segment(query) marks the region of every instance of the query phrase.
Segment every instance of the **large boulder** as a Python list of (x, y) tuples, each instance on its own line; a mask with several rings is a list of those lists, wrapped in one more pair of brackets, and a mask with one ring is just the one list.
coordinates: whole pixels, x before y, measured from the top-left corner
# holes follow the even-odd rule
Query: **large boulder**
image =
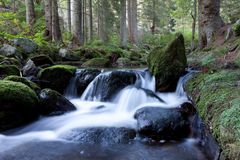
[(77, 97), (82, 95), (82, 94), (88, 86), (101, 72), (100, 70), (96, 69), (82, 69), (77, 71), (75, 77), (73, 78), (69, 87), (69, 90), (66, 91), (66, 95), (69, 96), (77, 96)]
[(38, 72), (40, 71), (39, 66), (38, 68), (30, 58), (24, 66), (23, 66), (22, 70), (23, 76), (29, 77), (30, 76), (37, 76)]
[(54, 64), (53, 60), (48, 56), (46, 55), (40, 54), (42, 55), (37, 55), (30, 58), (34, 63), (36, 66), (50, 66)]
[(102, 68), (105, 68), (110, 66), (110, 62), (109, 59), (105, 58), (94, 58), (89, 60), (83, 64), (82, 63), (82, 67), (93, 67), (100, 68), (98, 67)]
[(4, 78), (11, 75), (18, 75), (19, 76), (20, 75), (20, 71), (17, 66), (13, 65), (0, 65), (0, 79), (3, 78)]
[(134, 117), (137, 121), (137, 130), (140, 135), (157, 140), (178, 140), (182, 138), (187, 138), (190, 133), (190, 117), (196, 113), (195, 109), (191, 104), (187, 103), (185, 103), (179, 108), (173, 108), (169, 109), (157, 107), (145, 107), (140, 109), (136, 111)]
[(63, 113), (67, 112), (71, 111), (76, 110), (75, 106), (68, 100), (60, 94), (57, 92), (53, 90), (49, 89), (45, 89), (41, 91), (39, 95), (40, 102), (39, 107), (40, 113), (43, 115), (51, 116), (65, 114)]
[(160, 91), (167, 91), (174, 90), (177, 82), (180, 76), (185, 72), (185, 68), (187, 67), (187, 59), (185, 53), (185, 51), (184, 38), (182, 34), (177, 34), (175, 39), (164, 48), (158, 47), (154, 49), (151, 52), (148, 57), (148, 64), (150, 72), (155, 76), (156, 76), (157, 84), (157, 89)]
[(30, 88), (22, 83), (3, 80), (0, 80), (0, 131), (2, 131), (18, 127), (27, 123), (30, 122), (38, 117), (38, 111), (36, 106), (38, 102), (38, 98), (35, 92)]
[[(99, 101), (109, 101), (112, 97), (114, 95), (120, 90), (130, 85), (135, 83), (136, 79), (137, 78), (135, 73), (134, 72), (120, 71), (114, 71), (110, 72), (107, 72), (98, 76), (93, 82), (92, 88), (89, 91), (85, 96), (86, 100), (92, 100), (96, 98), (96, 96)], [(104, 91), (103, 89), (104, 87)]]
[(77, 68), (72, 66), (64, 65), (54, 65), (56, 66), (49, 67), (41, 70), (38, 74), (38, 78), (40, 79), (41, 83), (41, 88), (49, 88), (57, 91), (62, 94), (63, 94), (71, 79), (75, 74), (75, 72)]
[(76, 142), (81, 144), (94, 145), (98, 144), (106, 146), (106, 145), (121, 144), (126, 144), (133, 140), (136, 136), (136, 133), (134, 129), (130, 129), (121, 127), (122, 128), (110, 127), (98, 127), (94, 128), (86, 128), (74, 129), (63, 134), (61, 137), (70, 141)]
[(21, 47), (19, 48), (23, 49), (24, 52), (28, 54), (31, 53), (35, 52), (36, 51), (38, 47), (36, 43), (26, 38), (16, 38), (12, 40), (12, 43), (17, 47)]
[(31, 81), (26, 79), (26, 78), (18, 76), (17, 76), (11, 75), (13, 76), (9, 76), (3, 79), (6, 80), (15, 82), (19, 82), (22, 83), (26, 85), (36, 92), (39, 92), (41, 90), (39, 86), (33, 82), (31, 82)]

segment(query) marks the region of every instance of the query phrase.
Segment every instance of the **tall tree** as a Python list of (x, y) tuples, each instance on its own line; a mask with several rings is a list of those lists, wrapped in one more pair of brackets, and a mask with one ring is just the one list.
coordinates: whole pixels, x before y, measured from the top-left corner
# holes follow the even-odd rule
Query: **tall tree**
[(212, 42), (214, 35), (224, 24), (221, 17), (220, 16), (220, 0), (198, 0), (199, 19), (199, 47), (202, 48), (206, 47), (207, 46)]
[(191, 46), (191, 50), (194, 50), (195, 48), (195, 36), (196, 28), (197, 14), (197, 0), (194, 0), (193, 3), (193, 7), (192, 20), (193, 18), (192, 27), (192, 39)]
[(120, 43), (121, 43), (120, 45), (124, 47), (126, 47), (127, 43), (127, 33), (126, 18), (126, 0), (121, 0), (121, 10), (120, 25)]
[(91, 41), (93, 38), (93, 14), (92, 7), (93, 9), (92, 4), (92, 0), (89, 0), (89, 37)]
[(45, 16), (45, 22), (46, 24), (45, 31), (44, 35), (47, 39), (52, 40), (52, 5), (51, 0), (44, 0), (44, 4)]
[(52, 10), (52, 40), (55, 42), (60, 42), (62, 41), (62, 37), (60, 27), (59, 21), (58, 6), (58, 0), (51, 0)]
[(132, 44), (137, 44), (138, 42), (138, 36), (137, 38), (138, 31), (137, 16), (137, 0), (128, 0), (128, 19), (129, 35), (129, 39)]
[(32, 0), (25, 0), (26, 10), (26, 21), (29, 26), (30, 26), (30, 30), (33, 31), (33, 27), (35, 20), (35, 16), (34, 5), (34, 1)]
[(67, 23), (69, 32), (71, 32), (71, 0), (67, 0)]
[(83, 22), (82, 24), (83, 19), (82, 14), (83, 16), (82, 11), (83, 13), (82, 6), (82, 0), (73, 0), (73, 20), (72, 24), (73, 28), (72, 27), (73, 43), (76, 45), (83, 45)]

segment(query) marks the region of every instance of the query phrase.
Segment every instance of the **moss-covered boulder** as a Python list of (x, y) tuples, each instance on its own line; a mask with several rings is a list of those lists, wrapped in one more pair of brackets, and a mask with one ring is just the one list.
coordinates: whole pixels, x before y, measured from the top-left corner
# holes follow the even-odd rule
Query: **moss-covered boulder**
[(53, 90), (49, 89), (43, 89), (39, 95), (40, 101), (39, 109), (41, 114), (49, 116), (60, 115), (70, 111), (76, 110), (75, 106), (68, 100), (63, 96), (57, 92)]
[(36, 92), (39, 92), (41, 90), (39, 86), (33, 82), (29, 80), (26, 79), (26, 78), (18, 76), (16, 76), (12, 75), (14, 76), (9, 76), (3, 79), (6, 80), (15, 82), (19, 82), (22, 83), (26, 85)]
[(40, 54), (42, 55), (37, 55), (30, 58), (34, 63), (36, 66), (50, 66), (54, 64), (53, 60), (48, 56), (46, 55)]
[(15, 58), (11, 58), (0, 55), (0, 65), (15, 65), (20, 67), (21, 65), (21, 63), (19, 62), (20, 61)]
[(110, 63), (109, 59), (105, 58), (95, 58), (91, 59), (83, 64), (82, 67), (97, 67), (95, 68), (100, 67), (104, 67), (102, 68), (106, 67), (110, 67)]
[(0, 131), (3, 131), (17, 127), (18, 127), (27, 123), (30, 122), (38, 117), (38, 111), (36, 107), (36, 106), (38, 102), (38, 98), (36, 94), (32, 89), (25, 85), (21, 83), (17, 82), (2, 80), (0, 80)]
[(175, 39), (164, 48), (158, 47), (154, 49), (151, 52), (148, 57), (148, 63), (149, 69), (152, 74), (156, 76), (157, 84), (157, 89), (161, 91), (168, 91), (172, 89), (174, 90), (177, 82), (180, 76), (185, 72), (185, 68), (187, 67), (187, 59), (185, 53), (185, 51), (184, 38), (182, 34), (177, 34)]
[(49, 88), (57, 91), (62, 94), (64, 93), (64, 91), (68, 85), (71, 78), (75, 75), (76, 67), (65, 65), (54, 65), (56, 66), (49, 67), (41, 70), (38, 74), (38, 78), (40, 79), (41, 83), (41, 88)]
[(20, 75), (20, 71), (17, 66), (13, 65), (0, 65), (0, 79), (3, 78), (4, 78), (11, 75)]

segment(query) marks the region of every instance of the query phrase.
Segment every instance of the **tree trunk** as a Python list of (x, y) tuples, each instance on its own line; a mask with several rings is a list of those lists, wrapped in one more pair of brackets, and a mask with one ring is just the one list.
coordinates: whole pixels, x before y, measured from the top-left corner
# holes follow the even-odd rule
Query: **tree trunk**
[(138, 42), (137, 33), (138, 29), (137, 24), (137, 0), (128, 0), (128, 17), (129, 33), (129, 38), (131, 43), (133, 44), (137, 44)]
[(73, 44), (78, 45), (83, 45), (83, 41), (81, 40), (83, 40), (82, 25), (82, 18), (83, 20), (82, 14), (83, 16), (82, 11), (83, 13), (82, 8), (82, 0), (74, 0), (73, 3), (73, 26), (72, 30), (73, 40)]
[(93, 17), (92, 4), (92, 0), (89, 0), (89, 37), (91, 41), (93, 38)]
[(152, 7), (153, 11), (153, 15), (151, 16), (153, 16), (151, 30), (152, 35), (156, 34), (155, 33), (156, 23), (156, 12), (155, 14), (156, 10), (156, 0), (152, 0), (154, 1), (152, 2), (153, 8)]
[(67, 23), (69, 32), (71, 32), (71, 0), (67, 0)]
[(47, 39), (52, 40), (52, 5), (51, 0), (44, 0), (45, 17), (45, 20), (46, 26), (44, 35)]
[(61, 42), (62, 40), (61, 32), (60, 27), (59, 21), (58, 8), (58, 1), (56, 0), (51, 0), (52, 4), (52, 40), (55, 42)]
[(127, 33), (126, 18), (126, 0), (121, 0), (121, 10), (120, 25), (120, 44), (122, 47), (126, 47), (127, 45)]
[(197, 0), (194, 0), (193, 5), (194, 8), (193, 9), (192, 20), (193, 18), (192, 29), (192, 37), (191, 48), (192, 52), (196, 47), (195, 46), (195, 39), (196, 25), (197, 11)]
[(109, 28), (108, 23), (108, 16), (109, 16), (111, 15), (107, 15), (107, 10), (110, 9), (109, 2), (108, 0), (102, 0), (100, 1), (99, 10), (99, 30), (100, 40), (103, 42), (108, 42), (109, 38), (108, 32)]
[(25, 0), (26, 10), (26, 21), (30, 28), (31, 34), (33, 30), (34, 25), (33, 27), (35, 21), (35, 17), (34, 4), (33, 0)]
[(220, 16), (220, 0), (198, 0), (199, 14), (199, 46), (201, 49), (207, 46), (212, 42), (214, 35), (224, 24)]

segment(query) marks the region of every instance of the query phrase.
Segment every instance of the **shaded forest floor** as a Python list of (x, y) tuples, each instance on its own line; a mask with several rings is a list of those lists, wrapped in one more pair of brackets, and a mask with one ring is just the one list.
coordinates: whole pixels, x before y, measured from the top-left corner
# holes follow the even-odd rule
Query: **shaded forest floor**
[(204, 120), (208, 127), (216, 138), (223, 150), (220, 159), (230, 159), (232, 160), (239, 159), (240, 155), (240, 119), (239, 115), (240, 111), (240, 39), (234, 39), (222, 45), (209, 48), (204, 51), (197, 51), (188, 55), (188, 61), (189, 65), (202, 71), (201, 73), (195, 75), (195, 77), (188, 82), (186, 86), (187, 91), (192, 97), (194, 101), (198, 107), (199, 112), (201, 116)]

